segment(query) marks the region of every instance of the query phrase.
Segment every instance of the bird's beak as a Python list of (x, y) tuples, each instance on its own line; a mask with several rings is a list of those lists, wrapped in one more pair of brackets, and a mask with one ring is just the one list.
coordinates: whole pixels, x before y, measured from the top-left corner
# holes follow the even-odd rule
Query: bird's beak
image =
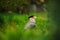
[(37, 18), (36, 15), (35, 18)]

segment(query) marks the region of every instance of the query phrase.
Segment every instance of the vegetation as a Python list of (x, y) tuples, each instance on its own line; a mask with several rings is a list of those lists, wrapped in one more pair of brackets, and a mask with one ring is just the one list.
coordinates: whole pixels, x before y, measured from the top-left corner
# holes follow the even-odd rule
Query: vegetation
[[(48, 40), (49, 39), (49, 35), (50, 37), (52, 33), (49, 33), (52, 31), (48, 30), (48, 27), (46, 26), (48, 18), (47, 20), (47, 13), (43, 12), (41, 13), (36, 13), (38, 14), (34, 13), (32, 14), (31, 12), (29, 15), (23, 14), (23, 15), (12, 13), (14, 14), (0, 14), (0, 16), (1, 16), (3, 21), (5, 22), (4, 23), (0, 31), (0, 36), (1, 40)], [(30, 16), (31, 15), (36, 15), (37, 16), (36, 23), (37, 21), (37, 25), (36, 29), (32, 29), (24, 30), (24, 27), (25, 25), (28, 21), (28, 16)], [(4, 19), (5, 20), (3, 20), (3, 19)]]
[[(60, 6), (59, 6), (60, 4), (59, 4), (60, 2), (58, 0), (47, 0), (48, 1), (48, 6), (46, 6), (47, 8), (48, 13), (46, 12), (37, 13), (35, 12), (35, 13), (33, 12), (33, 13), (29, 13), (29, 14), (17, 14), (17, 13), (14, 13), (12, 11), (14, 11), (17, 10), (18, 11), (17, 9), (19, 9), (19, 7), (21, 7), (21, 5), (22, 5), (23, 8), (23, 5), (26, 6), (27, 5), (27, 8), (26, 9), (29, 9), (31, 5), (29, 2), (31, 1), (27, 2), (27, 0), (24, 0), (24, 1), (23, 0), (18, 0), (16, 1), (16, 0), (0, 0), (0, 12), (4, 12), (4, 13), (0, 13), (0, 40), (57, 40), (58, 39), (59, 40), (60, 38), (59, 36), (60, 36), (60, 23), (59, 22), (60, 22), (60, 18), (59, 17), (60, 17), (60, 15), (58, 13), (60, 13), (59, 8)], [(37, 19), (36, 18), (37, 26), (36, 29), (28, 29), (28, 30), (24, 30), (24, 26), (25, 26), (25, 24), (27, 23), (28, 20), (28, 16), (30, 16), (30, 15), (36, 15), (37, 16)], [(36, 7), (36, 4), (35, 3), (37, 2), (39, 4), (39, 7), (40, 7), (39, 0), (38, 0), (38, 2), (33, 0), (33, 2), (32, 3), (35, 4), (35, 7)], [(22, 12), (26, 13), (24, 11), (26, 11), (26, 10), (23, 10)], [(5, 12), (8, 11), (8, 13)], [(19, 2), (21, 2), (21, 4)], [(34, 7), (31, 7), (34, 8)], [(21, 9), (19, 10), (20, 11)], [(27, 10), (30, 11), (30, 10)], [(37, 7), (39, 9), (39, 8)], [(18, 8), (16, 9), (16, 8)], [(9, 13), (11, 13), (9, 14)], [(35, 2), (35, 3), (34, 2)], [(43, 4), (43, 3), (42, 3)], [(23, 5), (22, 4), (23, 4)], [(43, 6), (42, 6), (43, 7)]]

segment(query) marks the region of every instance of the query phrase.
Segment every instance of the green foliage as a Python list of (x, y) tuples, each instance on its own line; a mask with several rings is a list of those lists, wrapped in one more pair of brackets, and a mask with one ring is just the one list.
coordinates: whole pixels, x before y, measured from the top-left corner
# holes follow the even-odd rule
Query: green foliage
[[(50, 30), (48, 30), (46, 26), (47, 20), (47, 14), (41, 13), (42, 14), (38, 13), (37, 14), (35, 13), (27, 15), (24, 14), (22, 15), (20, 14), (21, 15), (18, 14), (0, 14), (0, 16), (4, 19), (5, 23), (3, 26), (5, 27), (4, 32), (1, 32), (0, 34), (2, 34), (0, 38), (2, 39), (0, 40), (48, 40), (49, 38), (47, 37), (51, 36)], [(36, 29), (32, 29), (24, 30), (24, 27), (25, 25), (28, 21), (28, 16), (30, 16), (31, 15), (36, 15), (37, 17), (36, 21), (37, 23), (37, 28)]]

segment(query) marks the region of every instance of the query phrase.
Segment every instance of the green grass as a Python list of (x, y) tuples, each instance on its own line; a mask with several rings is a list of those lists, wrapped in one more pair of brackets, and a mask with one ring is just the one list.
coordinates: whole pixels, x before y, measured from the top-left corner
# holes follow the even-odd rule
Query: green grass
[[(51, 35), (49, 29), (48, 31), (46, 24), (47, 26), (47, 19), (48, 21), (47, 17), (47, 13), (43, 12), (41, 13), (31, 13), (28, 15), (22, 14), (24, 15), (20, 14), (0, 14), (0, 17), (2, 17), (2, 19), (4, 22), (2, 30), (4, 31), (1, 32), (0, 30), (0, 40), (49, 40), (49, 36)], [(24, 30), (24, 27), (25, 25), (28, 21), (28, 16), (30, 16), (31, 15), (36, 15), (37, 16), (36, 20), (37, 24), (37, 28), (36, 29), (32, 29)], [(4, 29), (3, 30), (3, 28), (4, 28)]]

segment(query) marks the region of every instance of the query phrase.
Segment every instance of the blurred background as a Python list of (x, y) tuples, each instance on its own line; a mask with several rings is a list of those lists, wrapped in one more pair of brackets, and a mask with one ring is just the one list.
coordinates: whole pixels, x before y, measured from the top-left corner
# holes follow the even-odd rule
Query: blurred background
[(37, 12), (46, 11), (46, 6), (48, 2), (45, 0), (1, 0), (0, 3), (0, 12), (6, 12), (10, 13), (13, 12), (24, 13), (25, 14), (26, 12), (26, 14), (30, 12)]
[[(54, 40), (53, 35), (56, 36), (54, 35), (55, 33), (57, 28), (56, 24), (57, 25), (55, 21), (57, 20), (53, 19), (58, 17), (54, 16), (53, 12), (54, 14), (55, 12), (56, 11), (57, 13), (56, 8), (55, 10), (56, 6), (58, 9), (57, 5), (58, 6), (56, 3), (56, 1), (52, 0), (0, 0), (0, 40)], [(24, 27), (25, 25), (28, 21), (28, 17), (30, 16), (33, 15), (37, 16), (36, 21), (37, 25), (36, 29), (32, 29), (24, 30)]]

